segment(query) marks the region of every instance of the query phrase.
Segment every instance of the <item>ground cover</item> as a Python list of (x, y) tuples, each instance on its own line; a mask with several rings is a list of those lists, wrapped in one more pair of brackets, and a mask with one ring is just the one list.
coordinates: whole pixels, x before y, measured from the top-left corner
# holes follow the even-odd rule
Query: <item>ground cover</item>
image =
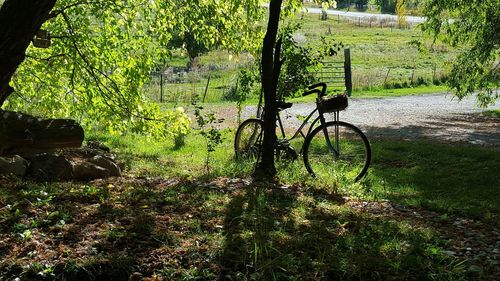
[(190, 133), (183, 148), (174, 148), (173, 142), (157, 142), (142, 136), (115, 137), (103, 134), (87, 136), (103, 142), (115, 151), (124, 165), (126, 176), (120, 179), (99, 180), (90, 182), (40, 183), (7, 177), (0, 180), (0, 273), (6, 278), (22, 277), (43, 280), (61, 279), (72, 280), (125, 280), (128, 276), (157, 278), (149, 280), (270, 280), (329, 280), (333, 279), (358, 280), (431, 280), (492, 279), (498, 272), (498, 250), (495, 245), (498, 233), (498, 162), (499, 150), (466, 146), (379, 140), (372, 142), (374, 157), (368, 176), (360, 185), (322, 184), (310, 180), (300, 162), (279, 165), (281, 185), (265, 185), (249, 181), (254, 165), (234, 161), (232, 149), (233, 130), (223, 132), (224, 141), (214, 153), (209, 175), (205, 169), (204, 138)]

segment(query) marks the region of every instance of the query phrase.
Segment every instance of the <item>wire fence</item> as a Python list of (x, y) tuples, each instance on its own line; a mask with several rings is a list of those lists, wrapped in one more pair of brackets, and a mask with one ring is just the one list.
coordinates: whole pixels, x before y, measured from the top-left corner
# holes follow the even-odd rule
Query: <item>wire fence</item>
[(151, 73), (151, 82), (143, 88), (147, 96), (154, 101), (162, 103), (189, 103), (196, 99), (202, 102), (219, 101), (226, 99), (231, 99), (231, 97), (237, 89), (238, 80), (236, 75), (225, 77), (219, 77), (208, 72), (205, 73), (181, 72), (176, 73), (167, 68), (167, 71)]
[[(185, 73), (153, 72), (150, 83), (144, 87), (145, 94), (155, 102), (180, 104), (191, 103), (195, 97), (201, 102), (215, 102), (232, 100), (238, 90), (238, 78), (237, 74), (227, 77), (218, 77), (209, 72), (202, 74)], [(365, 69), (352, 64), (351, 88), (350, 92), (365, 89), (385, 87), (386, 88), (403, 88), (422, 85), (441, 84), (447, 79), (447, 71), (434, 65), (414, 67), (410, 68), (406, 66), (377, 67)], [(331, 91), (345, 91), (349, 89), (346, 80), (343, 57), (338, 59), (324, 62), (322, 70), (316, 73), (316, 80), (327, 83)]]
[[(323, 63), (323, 68), (315, 74), (318, 81), (326, 82), (331, 90), (344, 91), (350, 92), (363, 89), (379, 87), (392, 88), (402, 88), (421, 85), (440, 84), (446, 79), (447, 73), (446, 69), (438, 68), (435, 64), (411, 67), (406, 64), (399, 66), (373, 67), (368, 68), (360, 65), (353, 64), (349, 66), (349, 77), (346, 77), (346, 53)], [(144, 87), (145, 94), (154, 101), (161, 103), (190, 103), (195, 96), (202, 102), (216, 102), (226, 100), (231, 100), (231, 96), (235, 95), (238, 88), (238, 77), (236, 73), (232, 75), (220, 74), (221, 70), (213, 71), (209, 69), (202, 71), (190, 71), (186, 68), (178, 67), (170, 67), (163, 71), (151, 73), (151, 82)], [(336, 15), (328, 15), (328, 21), (347, 22), (355, 26), (375, 28), (398, 28), (398, 22), (392, 18), (368, 17), (359, 17), (355, 18)]]

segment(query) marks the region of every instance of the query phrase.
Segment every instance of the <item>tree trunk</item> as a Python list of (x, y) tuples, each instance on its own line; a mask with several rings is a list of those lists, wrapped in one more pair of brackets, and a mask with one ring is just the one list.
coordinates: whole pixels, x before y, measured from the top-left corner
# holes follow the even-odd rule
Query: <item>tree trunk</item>
[(19, 66), (25, 59), (25, 52), (34, 36), (48, 17), (50, 12), (57, 0), (6, 0), (0, 8), (0, 108), (13, 90), (9, 84), (13, 75)]
[(282, 0), (271, 0), (269, 8), (269, 18), (266, 35), (263, 42), (262, 57), (262, 86), (264, 90), (264, 109), (265, 113), (264, 118), (264, 135), (261, 161), (258, 166), (256, 174), (257, 177), (273, 178), (276, 174), (274, 159), (274, 148), (276, 140), (276, 104), (277, 78), (279, 75), (280, 69), (279, 46), (277, 46), (277, 52), (272, 52), (275, 46), (279, 23)]

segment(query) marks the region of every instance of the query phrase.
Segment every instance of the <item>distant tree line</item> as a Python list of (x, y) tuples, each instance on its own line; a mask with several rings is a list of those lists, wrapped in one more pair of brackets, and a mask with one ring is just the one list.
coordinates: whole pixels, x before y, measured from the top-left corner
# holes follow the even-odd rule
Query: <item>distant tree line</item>
[[(354, 4), (356, 8), (363, 8), (369, 4), (373, 4), (379, 7), (382, 13), (386, 13), (395, 14), (398, 0), (337, 0), (337, 7), (342, 8), (350, 7)], [(404, 5), (409, 8), (416, 8), (422, 0), (405, 0)]]

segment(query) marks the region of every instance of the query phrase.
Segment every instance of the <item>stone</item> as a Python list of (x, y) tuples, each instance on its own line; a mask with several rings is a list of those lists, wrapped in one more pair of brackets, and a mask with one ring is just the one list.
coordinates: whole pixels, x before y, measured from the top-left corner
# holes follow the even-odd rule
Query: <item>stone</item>
[(18, 176), (24, 176), (28, 167), (28, 161), (21, 157), (17, 155), (12, 155), (14, 156), (4, 157), (0, 157), (0, 174), (12, 174)]
[(97, 155), (93, 157), (88, 161), (90, 162), (105, 169), (109, 171), (109, 176), (114, 177), (121, 177), (121, 170), (119, 166), (112, 160), (104, 156), (100, 155)]
[(67, 180), (73, 178), (73, 168), (72, 163), (63, 156), (52, 154), (48, 154), (44, 153), (36, 155), (29, 159), (30, 163), (27, 174), (35, 178), (45, 180)]
[(106, 178), (110, 176), (110, 171), (100, 166), (90, 162), (81, 162), (79, 163), (75, 163), (73, 166), (73, 175), (74, 179), (83, 180), (90, 180), (102, 178)]

